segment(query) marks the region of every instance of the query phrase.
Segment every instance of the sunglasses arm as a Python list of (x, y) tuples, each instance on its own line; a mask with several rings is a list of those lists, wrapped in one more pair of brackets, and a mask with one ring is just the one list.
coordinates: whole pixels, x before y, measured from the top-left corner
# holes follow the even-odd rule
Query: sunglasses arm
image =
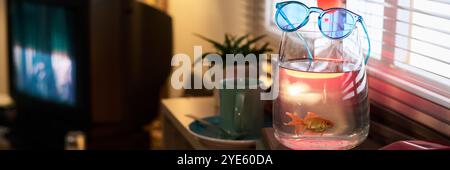
[(367, 55), (365, 61), (365, 62), (367, 65), (370, 57), (371, 51), (371, 44), (370, 37), (368, 32), (367, 27), (362, 17), (359, 17), (359, 21), (360, 21), (362, 26), (367, 38), (368, 44), (368, 50)]

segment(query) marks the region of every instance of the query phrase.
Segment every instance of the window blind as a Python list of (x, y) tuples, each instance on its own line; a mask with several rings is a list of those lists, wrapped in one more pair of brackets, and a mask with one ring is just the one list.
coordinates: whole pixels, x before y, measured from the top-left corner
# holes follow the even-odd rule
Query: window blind
[[(347, 0), (347, 8), (365, 17), (371, 34), (371, 40), (374, 45), (374, 52), (373, 57), (381, 62), (381, 64), (390, 67), (393, 71), (380, 71), (379, 74), (390, 74), (397, 77), (397, 81), (405, 81), (398, 86), (405, 86), (406, 77), (418, 77), (412, 83), (416, 85), (421, 84), (423, 86), (416, 88), (409, 88), (409, 90), (444, 106), (449, 108), (450, 99), (450, 23), (450, 0)], [(419, 90), (428, 90), (428, 93), (418, 93)]]

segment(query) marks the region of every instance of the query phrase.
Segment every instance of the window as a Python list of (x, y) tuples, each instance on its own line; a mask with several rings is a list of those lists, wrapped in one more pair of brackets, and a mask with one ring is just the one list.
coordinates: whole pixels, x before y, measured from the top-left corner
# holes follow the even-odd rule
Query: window
[[(442, 123), (434, 128), (449, 129), (450, 117), (450, 15), (450, 1), (446, 0), (342, 0), (346, 8), (364, 17), (370, 34), (372, 45), (371, 61), (368, 68), (368, 72), (372, 80), (371, 87), (375, 91), (374, 96), (380, 94), (393, 98), (398, 102), (431, 115), (429, 120), (437, 120)], [(275, 3), (284, 0), (266, 0), (265, 28), (272, 35), (281, 35), (273, 20), (275, 11)], [(317, 6), (317, 0), (298, 0), (310, 6)], [(401, 89), (403, 94), (408, 94), (406, 99), (397, 92), (393, 93), (392, 89)], [(381, 84), (388, 84), (390, 88)], [(427, 102), (431, 104), (421, 105)]]

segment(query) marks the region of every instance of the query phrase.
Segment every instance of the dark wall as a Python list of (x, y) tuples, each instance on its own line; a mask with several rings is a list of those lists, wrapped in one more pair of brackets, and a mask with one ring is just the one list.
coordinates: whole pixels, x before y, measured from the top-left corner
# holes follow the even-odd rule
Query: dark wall
[[(143, 4), (125, 0), (95, 0), (93, 6), (96, 10), (93, 14), (91, 24), (93, 41), (91, 53), (93, 57), (91, 61), (92, 75), (92, 109), (95, 128), (92, 134), (92, 147), (97, 148), (106, 148), (110, 147), (121, 148), (145, 148), (149, 145), (148, 137), (149, 133), (144, 131), (144, 126), (151, 122), (159, 112), (160, 92), (169, 75), (172, 52), (172, 26), (170, 17), (156, 9)], [(105, 2), (109, 5), (99, 5)]]

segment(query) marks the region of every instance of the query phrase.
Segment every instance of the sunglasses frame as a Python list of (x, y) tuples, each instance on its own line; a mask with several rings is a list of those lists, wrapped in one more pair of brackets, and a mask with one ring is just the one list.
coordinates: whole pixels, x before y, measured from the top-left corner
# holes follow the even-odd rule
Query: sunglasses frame
[[(368, 43), (369, 49), (368, 47), (368, 52), (365, 61), (366, 65), (367, 64), (371, 51), (371, 44), (369, 34), (368, 35), (367, 27), (363, 19), (363, 17), (347, 9), (343, 8), (332, 8), (324, 10), (324, 9), (316, 7), (309, 7), (302, 3), (297, 1), (283, 1), (285, 2), (280, 2), (276, 4), (276, 8), (277, 10), (275, 16), (275, 20), (277, 27), (287, 32), (293, 32), (298, 30), (307, 24), (309, 21), (311, 13), (319, 13), (318, 22), (319, 29), (322, 34), (326, 37), (335, 40), (339, 40), (344, 39), (346, 38), (352, 34), (358, 22), (362, 25), (362, 27), (367, 37)], [(331, 37), (325, 34), (323, 30), (322, 29), (322, 19), (324, 15), (331, 11), (336, 11), (338, 10), (342, 10), (352, 15), (354, 20), (351, 31), (349, 31), (346, 35), (339, 37)], [(307, 16), (306, 17), (300, 25), (292, 29), (287, 29), (280, 26), (278, 20), (280, 14), (286, 22), (293, 27), (295, 26), (289, 21), (289, 20), (282, 10), (285, 6), (286, 6), (291, 4), (295, 4), (300, 5), (306, 9), (307, 10), (306, 12)]]

